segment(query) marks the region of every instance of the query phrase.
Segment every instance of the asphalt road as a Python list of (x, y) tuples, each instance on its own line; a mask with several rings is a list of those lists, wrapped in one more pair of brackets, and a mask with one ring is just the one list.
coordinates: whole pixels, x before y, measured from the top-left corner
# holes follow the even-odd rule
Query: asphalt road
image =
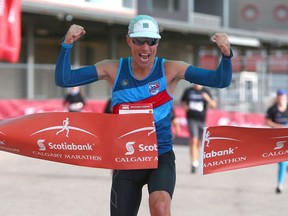
[[(109, 215), (109, 203), (111, 179), (111, 170), (88, 168), (29, 158), (4, 152), (0, 152), (0, 216), (104, 216)], [(288, 178), (285, 183), (286, 188), (282, 194), (275, 194), (277, 170), (277, 164), (268, 165), (207, 175), (195, 174), (190, 174), (188, 147), (184, 145), (174, 145), (177, 161), (177, 182), (172, 204), (172, 215), (177, 216), (272, 216), (288, 215)], [(139, 212), (139, 216), (149, 216), (147, 187), (144, 187), (142, 203)]]

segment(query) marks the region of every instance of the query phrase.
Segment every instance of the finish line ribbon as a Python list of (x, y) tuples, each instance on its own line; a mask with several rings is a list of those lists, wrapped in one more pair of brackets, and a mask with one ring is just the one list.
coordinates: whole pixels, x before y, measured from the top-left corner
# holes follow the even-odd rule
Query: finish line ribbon
[(213, 127), (208, 127), (204, 129), (202, 147), (202, 159), (201, 164), (203, 175), (207, 174), (243, 168), (286, 161), (288, 161), (288, 128), (251, 128), (227, 126), (217, 126)]
[(158, 164), (158, 156), (157, 143), (155, 129), (153, 122), (153, 114), (142, 113), (142, 114), (119, 115), (96, 113), (80, 113), (62, 112), (52, 113), (53, 112), (28, 115), (12, 119), (0, 120), (0, 150), (29, 157), (64, 163), (75, 165), (98, 168), (117, 169), (136, 169), (157, 168)]

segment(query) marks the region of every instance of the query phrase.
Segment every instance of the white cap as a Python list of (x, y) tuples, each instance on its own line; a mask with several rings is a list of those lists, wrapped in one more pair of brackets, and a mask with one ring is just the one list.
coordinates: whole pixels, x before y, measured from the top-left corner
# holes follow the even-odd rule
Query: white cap
[(159, 34), (159, 27), (157, 21), (153, 18), (149, 16), (145, 15), (138, 15), (131, 20), (129, 25), (128, 28), (128, 36), (132, 38), (139, 37), (151, 38), (155, 38), (160, 39), (161, 37)]

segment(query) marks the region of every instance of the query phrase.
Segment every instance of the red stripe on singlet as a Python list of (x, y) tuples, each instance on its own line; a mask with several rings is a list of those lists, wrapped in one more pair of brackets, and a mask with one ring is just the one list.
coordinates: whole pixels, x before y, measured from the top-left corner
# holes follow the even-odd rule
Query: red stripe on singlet
[[(123, 103), (124, 104), (142, 103), (152, 103), (153, 107), (154, 108), (158, 107), (172, 99), (169, 94), (168, 94), (166, 90), (164, 90), (156, 95), (145, 99), (140, 101), (135, 102)], [(121, 104), (119, 104), (113, 107), (113, 114), (117, 114), (119, 113), (119, 109)]]

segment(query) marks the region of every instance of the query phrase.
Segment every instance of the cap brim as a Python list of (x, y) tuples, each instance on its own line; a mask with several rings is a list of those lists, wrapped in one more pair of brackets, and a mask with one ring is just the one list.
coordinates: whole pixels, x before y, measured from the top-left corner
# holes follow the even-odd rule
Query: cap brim
[(134, 38), (138, 37), (141, 38), (141, 37), (146, 38), (153, 38), (160, 39), (161, 37), (159, 34), (150, 32), (136, 32), (138, 33), (133, 33), (129, 34), (129, 37)]

